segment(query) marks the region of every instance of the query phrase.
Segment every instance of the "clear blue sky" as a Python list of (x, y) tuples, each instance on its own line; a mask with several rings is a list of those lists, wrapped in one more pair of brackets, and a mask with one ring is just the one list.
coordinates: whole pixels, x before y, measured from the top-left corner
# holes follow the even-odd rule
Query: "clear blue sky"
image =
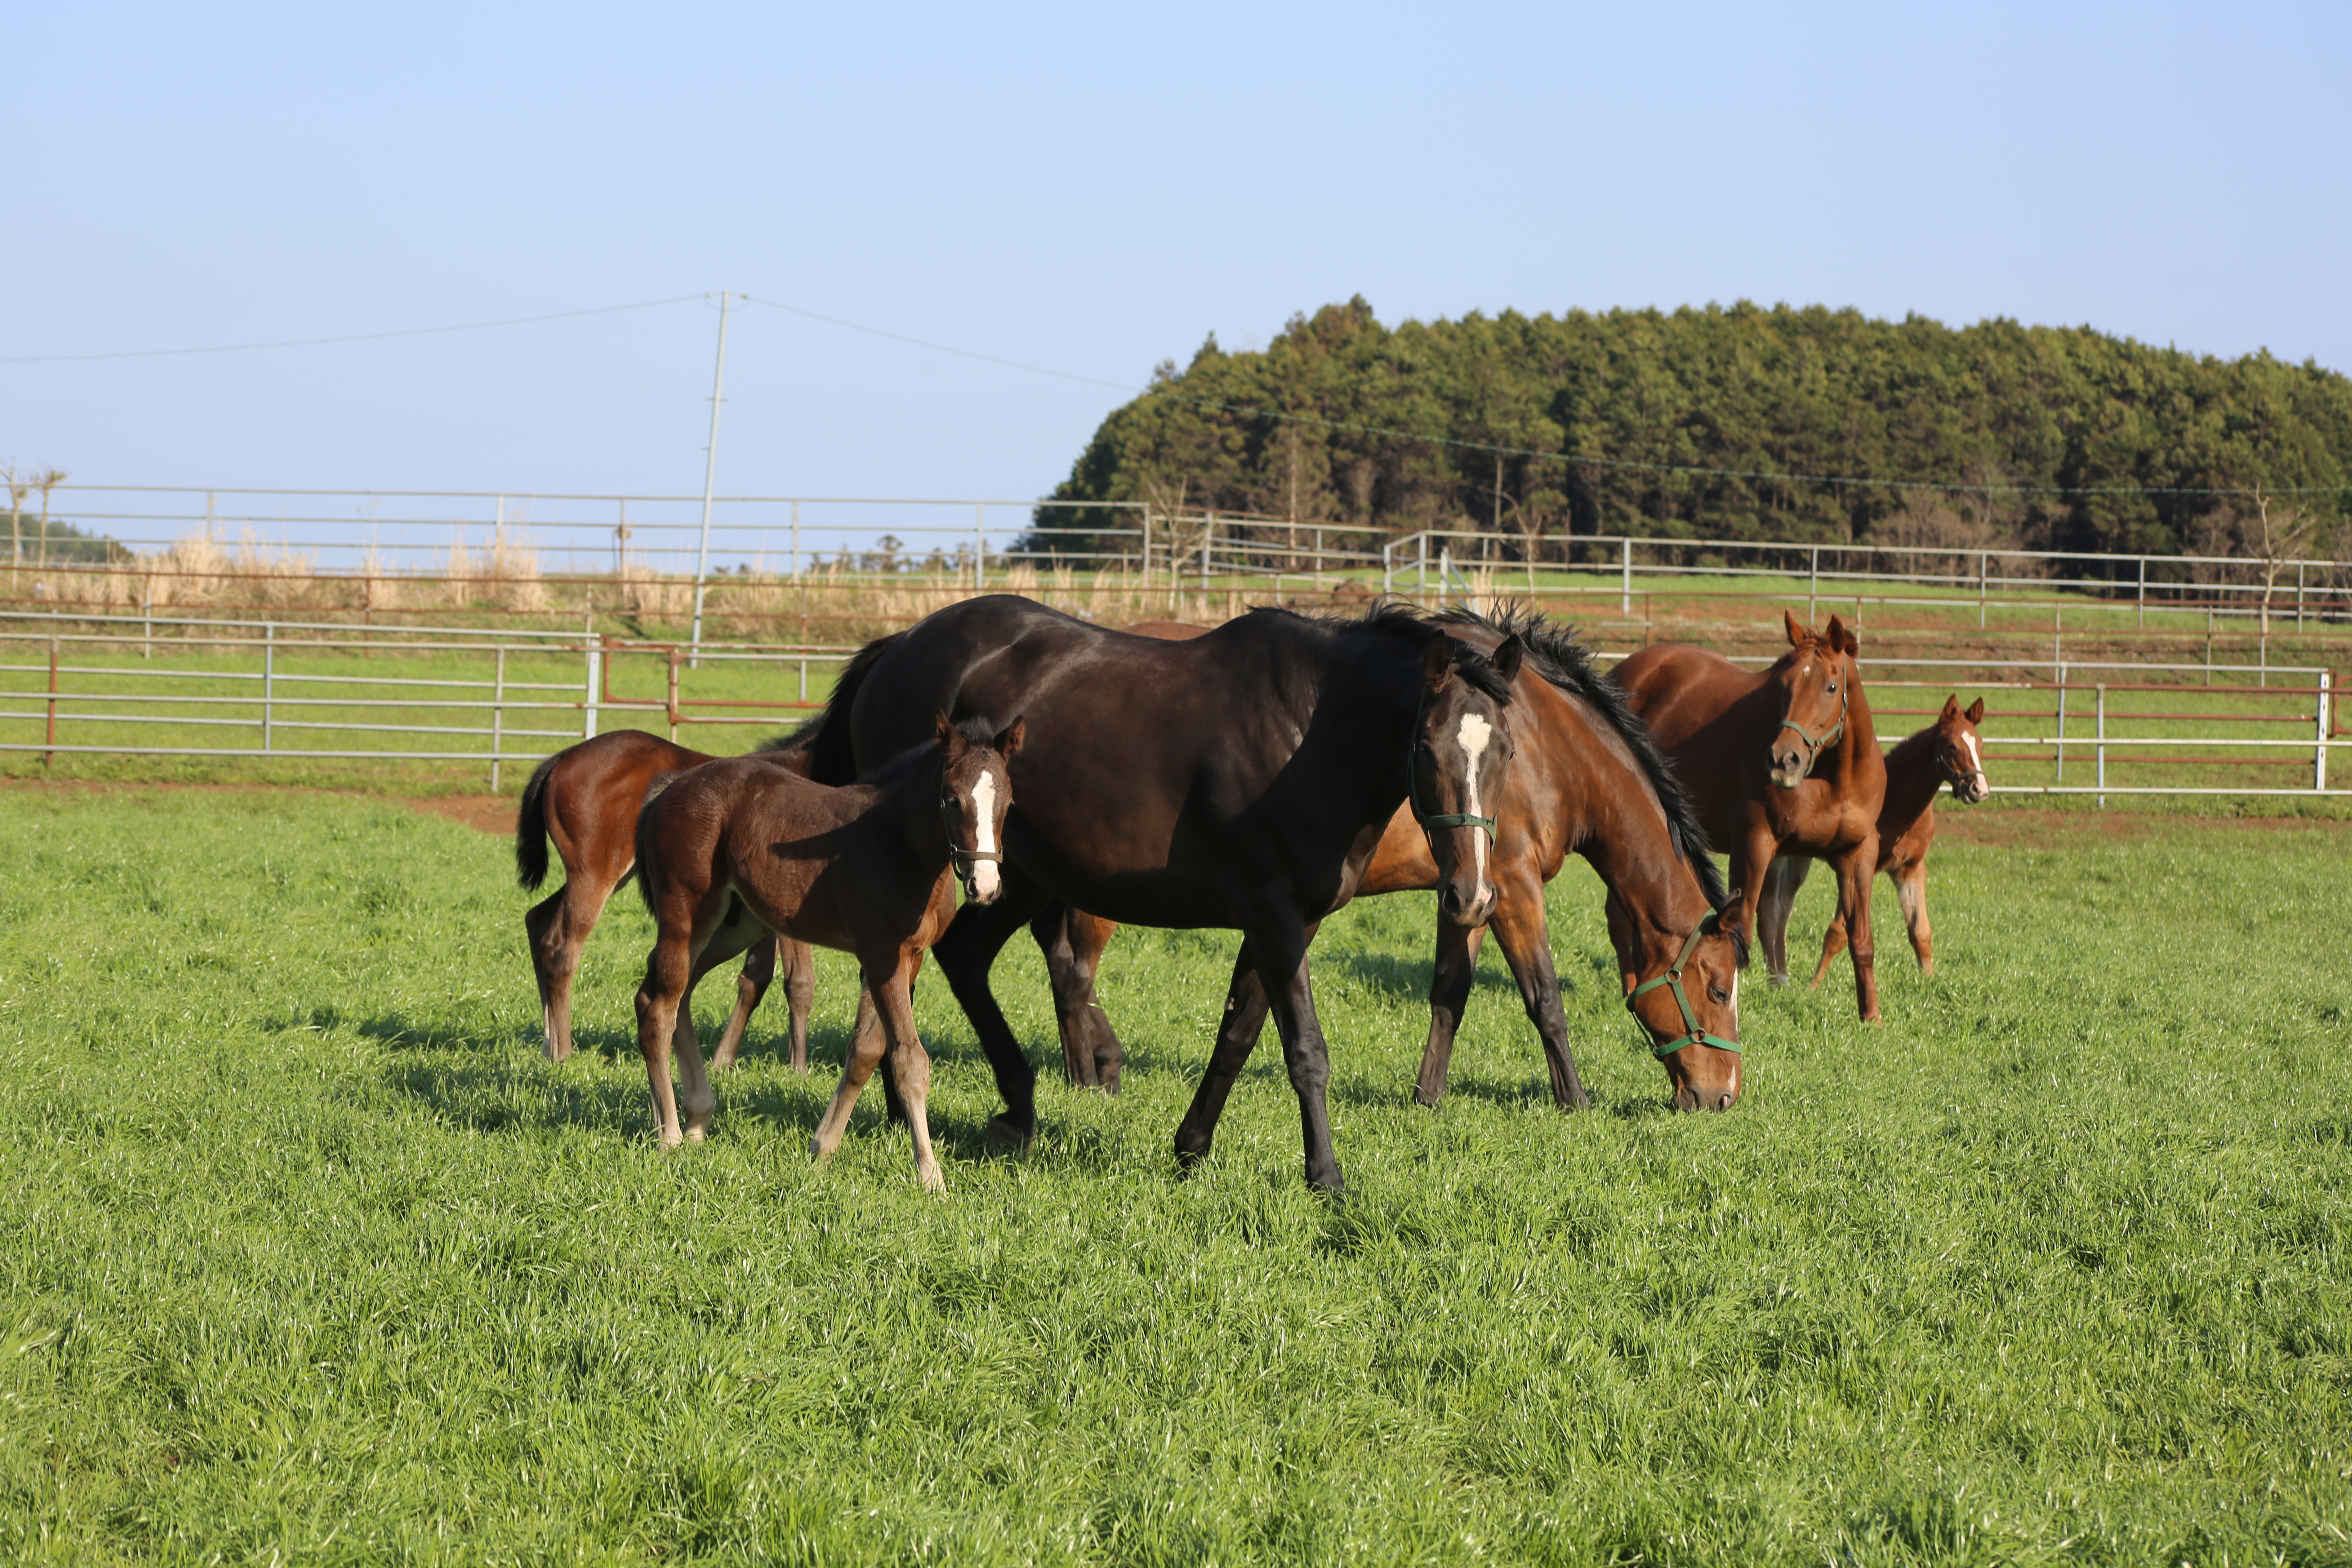
[[(1385, 319), (1756, 300), (2091, 326), (2220, 356), (2256, 350), (2352, 368), (2350, 6), (2332, 5), (1580, 5), (1051, 7), (131, 6), (8, 0), (0, 358), (185, 347), (436, 326), (732, 289), (914, 336), (1129, 384), (1214, 331), (1228, 347), (1264, 343), (1292, 312), (1361, 292)], [(700, 301), (527, 327), (264, 353), (0, 365), (0, 456), (115, 483), (678, 492), (699, 489), (716, 310)], [(719, 487), (734, 492), (1031, 496), (1055, 484), (1119, 393), (949, 357), (772, 310), (747, 310), (732, 330)]]

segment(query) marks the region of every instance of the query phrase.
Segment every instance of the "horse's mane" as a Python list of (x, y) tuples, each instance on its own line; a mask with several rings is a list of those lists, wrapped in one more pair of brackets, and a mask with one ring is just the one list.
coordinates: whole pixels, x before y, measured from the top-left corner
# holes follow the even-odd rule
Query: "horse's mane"
[[(1441, 620), (1402, 602), (1377, 601), (1360, 616), (1339, 613), (1310, 613), (1275, 607), (1255, 608), (1250, 615), (1281, 616), (1306, 624), (1333, 637), (1376, 636), (1408, 642), (1419, 647), (1442, 631)], [(1497, 672), (1484, 654), (1457, 640), (1453, 652), (1454, 670), (1483, 693), (1501, 704), (1511, 700), (1511, 684)]]
[(1476, 626), (1502, 637), (1519, 637), (1536, 669), (1555, 687), (1583, 700), (1598, 711), (1630, 749), (1663, 807), (1675, 850), (1691, 865), (1711, 906), (1720, 908), (1729, 897), (1721, 872), (1709, 852), (1707, 837), (1670, 761), (1656, 744), (1645, 722), (1633, 710), (1618, 683), (1595, 667), (1591, 650), (1575, 637), (1573, 626), (1554, 626), (1542, 614), (1508, 601), (1486, 615), (1462, 606), (1435, 613), (1438, 624)]
[(848, 731), (850, 710), (859, 687), (874, 665), (906, 634), (902, 631), (877, 638), (859, 648), (845, 665), (822, 711), (794, 730), (762, 741), (754, 749), (755, 754), (796, 751), (806, 753), (809, 764), (807, 775), (816, 782), (839, 785), (857, 779)]

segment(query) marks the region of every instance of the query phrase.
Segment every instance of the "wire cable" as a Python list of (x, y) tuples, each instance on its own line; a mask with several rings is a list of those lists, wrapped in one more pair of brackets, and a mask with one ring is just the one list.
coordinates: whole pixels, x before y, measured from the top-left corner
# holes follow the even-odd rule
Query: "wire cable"
[(492, 329), (649, 309), (705, 298), (701, 293), (657, 300), (509, 319), (359, 334), (215, 346), (0, 358), (0, 364), (47, 363), (225, 353), (366, 342)]

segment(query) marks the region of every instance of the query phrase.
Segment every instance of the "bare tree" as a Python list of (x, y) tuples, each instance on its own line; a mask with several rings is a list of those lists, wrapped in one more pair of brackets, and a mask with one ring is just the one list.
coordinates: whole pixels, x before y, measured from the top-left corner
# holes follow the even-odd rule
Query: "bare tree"
[(21, 564), (21, 520), (25, 500), (35, 487), (31, 481), (20, 476), (14, 463), (0, 463), (0, 483), (4, 483), (8, 492), (12, 539), (11, 564), (12, 568), (11, 593), (16, 590), (16, 574)]
[(38, 489), (42, 500), (42, 510), (37, 569), (45, 569), (49, 530), (50, 492), (68, 479), (66, 471), (51, 468), (41, 470), (30, 482), (30, 488)]
[(2306, 507), (2282, 508), (2274, 517), (2272, 498), (2258, 483), (2253, 491), (2255, 511), (2252, 519), (2241, 518), (2238, 530), (2242, 547), (2259, 561), (2263, 587), (2261, 608), (2262, 633), (2267, 637), (2277, 582), (2286, 564), (2305, 553), (2318, 522)]

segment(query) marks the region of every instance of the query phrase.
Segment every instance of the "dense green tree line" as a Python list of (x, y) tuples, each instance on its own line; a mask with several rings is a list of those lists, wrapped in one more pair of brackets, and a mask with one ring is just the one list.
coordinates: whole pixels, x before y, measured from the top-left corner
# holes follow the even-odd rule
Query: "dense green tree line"
[(1030, 549), (1079, 548), (1103, 515), (1050, 500), (1149, 500), (1161, 508), (1337, 523), (1364, 532), (1440, 526), (1493, 531), (1499, 557), (1565, 560), (1578, 535), (1631, 533), (1675, 538), (1897, 543), (2255, 555), (2343, 551), (2352, 496), (2294, 492), (2352, 483), (2352, 379), (2259, 353), (2221, 361), (2076, 328), (2028, 327), (1999, 318), (1956, 330), (1916, 315), (1895, 322), (1819, 306), (1496, 315), (1384, 327), (1360, 298), (1296, 318), (1262, 352), (1227, 353), (1212, 337), (1183, 369), (1163, 363), (1147, 391), (1108, 416), (1038, 517)]

